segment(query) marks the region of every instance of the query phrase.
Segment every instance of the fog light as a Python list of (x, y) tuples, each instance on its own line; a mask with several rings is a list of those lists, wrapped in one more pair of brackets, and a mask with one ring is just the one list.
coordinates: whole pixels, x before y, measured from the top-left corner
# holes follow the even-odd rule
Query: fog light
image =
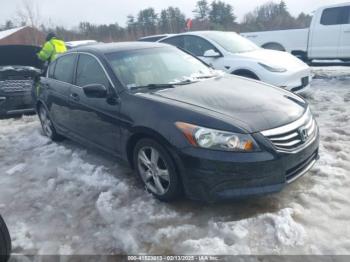
[(5, 102), (6, 98), (7, 97), (0, 97), (0, 104), (4, 102)]

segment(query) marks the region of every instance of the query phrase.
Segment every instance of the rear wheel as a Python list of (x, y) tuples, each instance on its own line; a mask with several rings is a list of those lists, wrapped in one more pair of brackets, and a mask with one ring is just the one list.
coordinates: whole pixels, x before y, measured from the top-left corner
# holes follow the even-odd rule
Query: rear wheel
[(48, 112), (44, 106), (42, 104), (39, 108), (39, 118), (41, 123), (42, 129), (45, 135), (54, 141), (62, 141), (64, 138), (56, 132), (56, 131), (49, 116)]
[(265, 49), (275, 50), (278, 51), (286, 51), (284, 47), (280, 44), (276, 43), (266, 43), (268, 44), (264, 44), (262, 47)]
[(181, 193), (181, 184), (174, 163), (169, 154), (165, 149), (165, 148), (155, 141), (151, 139), (141, 139), (136, 145), (133, 157), (134, 166), (137, 172), (144, 184), (147, 190), (160, 200), (165, 201), (172, 201), (179, 197)]
[(7, 262), (10, 256), (11, 250), (11, 239), (6, 225), (2, 217), (0, 215), (0, 262)]

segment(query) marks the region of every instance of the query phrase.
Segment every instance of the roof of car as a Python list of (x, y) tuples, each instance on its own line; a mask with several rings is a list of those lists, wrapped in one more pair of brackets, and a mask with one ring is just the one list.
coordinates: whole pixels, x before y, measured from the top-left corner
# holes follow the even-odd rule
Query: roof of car
[(159, 43), (147, 42), (120, 42), (118, 43), (101, 43), (84, 46), (76, 48), (67, 52), (91, 52), (95, 53), (104, 54), (123, 51), (137, 50), (142, 49), (154, 48), (165, 47), (169, 47), (169, 45)]
[(139, 40), (144, 39), (154, 38), (159, 37), (166, 37), (176, 35), (174, 34), (160, 34), (156, 35), (151, 35), (139, 38)]
[(221, 31), (211, 30), (207, 30), (205, 31), (190, 31), (182, 33), (171, 35), (165, 38), (160, 39), (158, 42), (161, 42), (166, 39), (178, 36), (187, 35), (193, 35), (204, 36), (204, 37), (214, 33), (237, 33), (233, 31)]

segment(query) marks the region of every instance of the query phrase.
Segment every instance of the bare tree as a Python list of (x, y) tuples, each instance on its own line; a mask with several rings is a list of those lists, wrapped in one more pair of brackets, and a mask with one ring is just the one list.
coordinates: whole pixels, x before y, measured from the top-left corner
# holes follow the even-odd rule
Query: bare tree
[[(42, 17), (38, 6), (35, 0), (22, 0), (20, 5), (17, 9), (17, 17), (21, 26), (29, 26), (33, 28), (38, 29), (41, 27), (42, 23)], [(33, 44), (37, 44), (37, 46), (40, 42), (38, 35), (39, 34), (33, 34), (31, 35), (33, 42)]]

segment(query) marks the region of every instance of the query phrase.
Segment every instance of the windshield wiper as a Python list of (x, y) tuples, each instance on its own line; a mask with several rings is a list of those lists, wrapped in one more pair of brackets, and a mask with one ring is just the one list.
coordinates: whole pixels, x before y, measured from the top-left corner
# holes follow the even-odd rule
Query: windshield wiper
[(204, 76), (199, 76), (193, 77), (196, 79), (207, 79), (216, 77), (218, 75), (202, 75)]
[(170, 88), (174, 88), (174, 85), (172, 84), (147, 84), (149, 85), (141, 86), (134, 86), (130, 88), (130, 90), (143, 89), (148, 89), (152, 90), (153, 89)]
[(158, 84), (150, 84), (143, 86), (134, 86), (130, 88), (130, 90), (143, 89), (147, 89), (152, 90), (156, 89), (169, 88), (175, 88), (175, 86), (180, 85), (184, 85), (193, 83), (196, 81), (189, 80), (185, 80), (183, 81), (176, 82), (172, 83)]

